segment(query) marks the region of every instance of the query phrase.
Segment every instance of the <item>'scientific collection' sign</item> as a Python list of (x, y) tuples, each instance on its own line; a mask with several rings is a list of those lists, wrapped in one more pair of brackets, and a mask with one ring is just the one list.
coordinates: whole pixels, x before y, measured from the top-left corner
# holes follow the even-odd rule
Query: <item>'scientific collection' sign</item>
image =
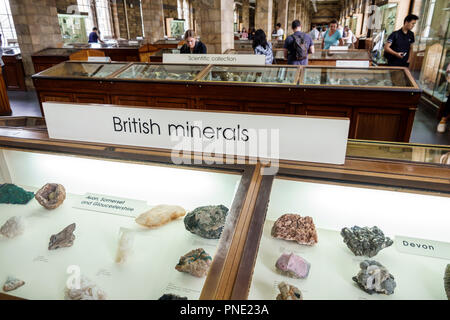
[(205, 64), (234, 65), (258, 65), (262, 66), (265, 65), (265, 55), (245, 54), (176, 54), (164, 53), (163, 56), (163, 63), (168, 64)]

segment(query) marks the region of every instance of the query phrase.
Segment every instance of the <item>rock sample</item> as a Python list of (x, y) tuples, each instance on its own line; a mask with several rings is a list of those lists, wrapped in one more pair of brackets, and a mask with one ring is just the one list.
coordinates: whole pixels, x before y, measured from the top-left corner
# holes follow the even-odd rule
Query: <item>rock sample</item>
[(48, 250), (53, 250), (64, 247), (68, 247), (72, 246), (75, 239), (75, 235), (73, 233), (76, 227), (76, 223), (72, 223), (57, 234), (51, 236), (48, 248)]
[(444, 286), (445, 290), (448, 300), (450, 300), (450, 265), (449, 263), (446, 267), (444, 278)]
[(293, 253), (289, 254), (283, 253), (278, 259), (275, 265), (277, 270), (282, 274), (294, 278), (305, 278), (308, 276), (310, 268), (310, 263), (301, 257), (294, 254)]
[(297, 214), (284, 214), (276, 220), (273, 226), (271, 231), (271, 235), (276, 238), (295, 241), (300, 244), (305, 245), (313, 245), (318, 242), (318, 238), (315, 226), (312, 218), (308, 216), (302, 217)]
[(228, 208), (222, 205), (216, 206), (212, 205), (210, 206), (205, 206), (199, 207), (190, 212), (185, 216), (184, 221), (185, 226), (187, 230), (204, 238), (211, 239), (219, 239), (223, 230), (226, 219), (228, 212)]
[(135, 233), (130, 230), (124, 228), (120, 228), (119, 235), (119, 243), (117, 251), (116, 256), (115, 262), (120, 264), (125, 263), (134, 250), (132, 250), (134, 242), (135, 234)]
[(3, 286), (3, 290), (6, 292), (14, 290), (24, 285), (26, 283), (22, 280), (18, 279), (14, 277), (10, 277), (10, 275)]
[(46, 183), (41, 189), (37, 191), (35, 197), (38, 202), (44, 207), (49, 210), (54, 209), (61, 205), (65, 201), (66, 196), (65, 188), (61, 184), (51, 183)]
[(158, 227), (178, 218), (184, 216), (186, 213), (185, 209), (179, 206), (175, 205), (158, 205), (146, 212), (141, 215), (135, 219), (136, 223), (148, 227)]
[(343, 240), (351, 251), (357, 256), (362, 256), (373, 257), (381, 250), (392, 245), (393, 241), (389, 237), (385, 237), (383, 232), (379, 228), (375, 226), (371, 228), (367, 227), (362, 228), (358, 226), (354, 226), (350, 228), (343, 228), (341, 231), (341, 235), (343, 238)]
[(32, 192), (25, 191), (25, 190), (13, 184), (3, 184), (0, 188), (0, 203), (13, 204), (26, 204), (34, 197), (34, 193)]
[(95, 284), (86, 277), (82, 275), (80, 278), (79, 286), (74, 285), (70, 287), (70, 288), (66, 286), (65, 291), (65, 300), (106, 300), (106, 293)]
[(175, 266), (175, 269), (181, 272), (185, 272), (197, 277), (203, 277), (207, 275), (210, 266), (212, 262), (212, 257), (201, 248), (197, 248), (180, 257), (179, 263)]
[(25, 229), (25, 220), (23, 217), (19, 216), (13, 216), (6, 221), (0, 229), (0, 233), (4, 236), (9, 238), (13, 238), (23, 233)]
[(165, 294), (158, 299), (159, 300), (188, 300), (188, 298), (186, 297), (182, 297), (178, 295), (172, 294)]
[(284, 282), (280, 282), (278, 286), (280, 293), (277, 295), (276, 300), (303, 300), (303, 297), (301, 291), (297, 288)]
[(370, 294), (377, 293), (385, 294), (389, 295), (394, 293), (394, 290), (396, 286), (393, 275), (391, 275), (385, 267), (376, 261), (372, 260), (365, 260), (359, 264), (361, 269), (356, 276), (352, 278), (358, 285), (361, 289)]

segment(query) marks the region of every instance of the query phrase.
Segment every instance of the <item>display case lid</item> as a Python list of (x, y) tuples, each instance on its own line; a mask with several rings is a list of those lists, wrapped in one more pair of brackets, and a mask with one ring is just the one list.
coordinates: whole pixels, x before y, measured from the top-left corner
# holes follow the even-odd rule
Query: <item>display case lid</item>
[(354, 50), (342, 51), (322, 50), (318, 50), (308, 56), (308, 60), (370, 60), (369, 54), (367, 50)]
[(377, 88), (414, 89), (419, 92), (420, 89), (408, 70), (402, 67), (386, 67), (352, 68), (316, 66), (318, 67), (309, 66), (304, 68), (300, 83), (301, 85), (339, 87), (366, 88), (368, 87)]
[(138, 63), (134, 63), (113, 77), (116, 79), (145, 80), (170, 81), (194, 81), (201, 71), (205, 69), (205, 66), (201, 65), (175, 65), (177, 64), (169, 65), (158, 64)]
[(235, 83), (269, 84), (290, 85), (296, 85), (298, 82), (299, 68), (296, 66), (211, 66), (199, 80), (199, 81)]
[(43, 71), (32, 77), (68, 78), (107, 78), (120, 70), (128, 64), (126, 63), (104, 63), (86, 62), (66, 61)]
[(69, 57), (72, 54), (80, 50), (77, 48), (71, 47), (73, 48), (47, 48), (39, 51), (33, 54), (33, 56), (65, 56)]

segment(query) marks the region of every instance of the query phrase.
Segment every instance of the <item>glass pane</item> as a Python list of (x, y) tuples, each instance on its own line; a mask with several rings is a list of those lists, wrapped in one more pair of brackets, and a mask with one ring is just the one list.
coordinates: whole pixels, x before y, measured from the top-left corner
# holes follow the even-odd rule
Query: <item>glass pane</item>
[(435, 146), (404, 143), (393, 143), (385, 142), (383, 143), (371, 141), (357, 140), (349, 140), (347, 147), (347, 151), (346, 156), (351, 157), (366, 158), (375, 159), (394, 160), (410, 162), (433, 163), (441, 164), (441, 160), (444, 155), (450, 153), (450, 146)]
[(38, 56), (69, 56), (74, 53), (80, 50), (76, 49), (64, 48), (47, 48), (49, 49), (44, 49), (38, 52), (34, 53), (33, 54), (33, 55)]
[(314, 53), (309, 55), (308, 59), (314, 59), (335, 60), (370, 60), (370, 58), (367, 50), (357, 50), (339, 51), (323, 50), (319, 50), (314, 52)]
[(371, 69), (354, 69), (310, 68), (306, 67), (304, 73), (303, 84), (326, 85), (349, 86), (392, 87), (411, 87), (413, 86), (403, 70)]
[[(203, 212), (202, 219), (213, 213), (226, 221), (226, 209), (230, 209), (241, 178), (239, 172), (226, 171), (216, 172), (187, 169), (176, 166), (163, 166), (149, 162), (136, 162), (55, 154), (0, 149), (0, 153), (5, 162), (0, 163), (0, 197), (2, 201), (14, 199), (2, 190), (2, 184), (11, 183), (15, 185), (7, 188), (16, 192), (16, 199), (25, 194), (19, 187), (30, 193), (21, 199), (30, 200), (23, 204), (0, 203), (0, 226), (4, 225), (9, 218), (17, 217), (15, 221), (25, 222), (23, 233), (12, 238), (0, 237), (0, 277), (3, 283), (10, 274), (26, 282), (23, 286), (9, 294), (28, 299), (65, 299), (66, 286), (74, 282), (69, 280), (80, 275), (86, 277), (100, 289), (106, 293), (106, 299), (158, 299), (164, 294), (175, 294), (192, 299), (199, 299), (206, 277), (200, 272), (198, 277), (175, 269), (180, 257), (198, 248), (202, 248), (208, 255), (200, 257), (206, 260), (214, 259), (220, 240), (221, 229), (208, 229), (212, 238), (206, 238), (206, 234), (192, 233), (185, 227), (184, 218), (196, 208), (215, 205), (216, 211), (206, 208), (198, 211)], [(48, 182), (61, 184), (65, 190), (65, 199), (57, 208), (50, 210), (45, 208), (32, 196)], [(177, 219), (157, 227), (158, 220), (152, 228), (149, 220), (137, 222), (136, 217), (161, 204), (177, 205), (171, 211), (176, 213)], [(74, 223), (75, 227), (73, 245), (52, 250), (48, 250), (50, 237)], [(8, 182), (2, 179), (8, 171)], [(85, 294), (88, 299), (91, 290), (86, 290)]]
[(231, 67), (225, 66), (213, 66), (211, 70), (203, 77), (202, 81), (216, 81), (239, 82), (262, 83), (292, 84), (295, 84), (297, 72), (297, 68), (277, 67), (241, 67), (235, 66)]
[(125, 79), (137, 79), (170, 80), (193, 80), (197, 75), (200, 72), (206, 67), (204, 66), (191, 66), (183, 65), (185, 66), (175, 65), (162, 65), (140, 64), (134, 64), (119, 74), (116, 78)]
[[(450, 235), (448, 228), (450, 217), (443, 208), (448, 208), (450, 204), (450, 197), (409, 192), (378, 189), (349, 184), (343, 185), (338, 182), (302, 181), (291, 176), (288, 179), (276, 178), (273, 183), (248, 298), (266, 300), (275, 299), (280, 292), (278, 285), (284, 282), (300, 290), (304, 300), (322, 299), (329, 300), (375, 300), (432, 299), (447, 300), (442, 280), (448, 260), (426, 255), (426, 250), (436, 250), (430, 248), (431, 240), (446, 242), (442, 246), (449, 245)], [(353, 279), (361, 269), (359, 264), (365, 260), (374, 260), (383, 265), (394, 278), (396, 286), (392, 294), (370, 294), (363, 291)], [(349, 240), (352, 250), (347, 246), (341, 233), (341, 229), (348, 228), (347, 235), (353, 226), (372, 228), (376, 225), (383, 234), (372, 232), (361, 233), (361, 237), (355, 236)], [(420, 243), (420, 249), (414, 248), (411, 239), (397, 238), (399, 236), (413, 238), (415, 243)], [(384, 280), (374, 275), (373, 282), (377, 281), (385, 289)], [(403, 251), (406, 246), (412, 250), (408, 253)], [(367, 286), (373, 283), (367, 280)], [(373, 237), (369, 245), (369, 237)], [(403, 239), (408, 240), (405, 245)]]
[(127, 64), (109, 64), (87, 63), (68, 63), (66, 62), (55, 67), (44, 71), (40, 75), (44, 76), (63, 77), (80, 77), (99, 78), (103, 78), (108, 76), (117, 71), (121, 68)]

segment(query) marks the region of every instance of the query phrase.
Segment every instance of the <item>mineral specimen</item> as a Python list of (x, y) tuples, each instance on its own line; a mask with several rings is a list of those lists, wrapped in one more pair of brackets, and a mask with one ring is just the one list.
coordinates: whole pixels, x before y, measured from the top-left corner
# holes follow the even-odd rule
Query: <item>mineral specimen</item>
[(63, 247), (68, 247), (72, 246), (75, 239), (75, 235), (73, 233), (76, 227), (76, 223), (72, 223), (57, 234), (51, 236), (48, 248), (48, 250), (52, 250), (57, 249)]
[(318, 241), (317, 233), (312, 218), (308, 216), (302, 217), (297, 214), (284, 214), (276, 220), (273, 226), (271, 231), (271, 235), (276, 238), (287, 240), (291, 240), (295, 241), (300, 244), (307, 245), (315, 245)]
[(373, 257), (381, 250), (392, 245), (393, 241), (389, 237), (385, 237), (383, 233), (379, 228), (375, 226), (371, 228), (367, 227), (362, 228), (358, 226), (354, 226), (351, 228), (343, 228), (341, 231), (341, 235), (343, 238), (344, 243), (346, 243), (349, 249), (357, 256), (362, 256)]
[(361, 289), (370, 294), (376, 293), (380, 293), (389, 295), (394, 293), (394, 290), (396, 286), (396, 282), (394, 281), (394, 277), (390, 274), (386, 268), (376, 261), (372, 260), (365, 260), (359, 264), (361, 269), (356, 276), (352, 278), (358, 285)]
[(446, 267), (444, 278), (444, 286), (448, 300), (450, 300), (450, 265), (449, 263)]
[(219, 239), (223, 230), (223, 229), (228, 212), (228, 208), (222, 205), (215, 206), (211, 205), (212, 206), (207, 206), (199, 207), (190, 212), (185, 216), (184, 221), (185, 226), (187, 230), (202, 237), (210, 239)]
[(106, 300), (106, 293), (95, 284), (86, 277), (82, 275), (80, 279), (79, 285), (75, 284), (69, 288), (66, 285), (65, 292), (65, 300)]
[(301, 257), (294, 254), (293, 253), (289, 254), (283, 253), (278, 259), (275, 266), (280, 273), (289, 277), (296, 278), (305, 278), (308, 276), (310, 268), (310, 263)]
[(19, 216), (15, 216), (10, 218), (6, 221), (6, 222), (0, 229), (0, 233), (4, 236), (9, 238), (13, 238), (23, 233), (25, 228), (25, 220), (23, 217)]
[(6, 292), (14, 290), (24, 285), (25, 283), (24, 281), (16, 278), (12, 277), (9, 276), (3, 286), (3, 290)]
[(188, 300), (188, 298), (186, 297), (182, 297), (178, 295), (172, 294), (165, 294), (158, 299), (159, 300)]
[(65, 189), (62, 185), (54, 183), (47, 183), (36, 193), (35, 197), (38, 202), (44, 207), (49, 210), (54, 209), (61, 205), (65, 199), (66, 195)]
[(182, 207), (174, 205), (158, 205), (146, 212), (141, 215), (135, 219), (136, 223), (148, 227), (157, 227), (165, 224), (169, 222), (185, 215), (186, 211)]
[(280, 290), (280, 294), (277, 295), (276, 300), (303, 300), (303, 297), (301, 291), (297, 288), (284, 282), (280, 282), (278, 286), (279, 290)]
[(130, 230), (124, 228), (120, 228), (119, 237), (119, 243), (116, 255), (116, 257), (115, 261), (120, 264), (125, 263), (128, 258), (132, 253), (132, 250), (134, 242), (135, 234)]
[(32, 192), (25, 191), (25, 190), (13, 184), (3, 184), (0, 188), (0, 203), (15, 204), (26, 204), (34, 197), (34, 193)]
[(189, 252), (183, 256), (181, 256), (179, 261), (175, 268), (177, 270), (181, 272), (185, 272), (189, 273), (194, 276), (199, 277), (207, 276), (206, 275), (212, 262), (212, 257), (201, 248), (199, 248)]

